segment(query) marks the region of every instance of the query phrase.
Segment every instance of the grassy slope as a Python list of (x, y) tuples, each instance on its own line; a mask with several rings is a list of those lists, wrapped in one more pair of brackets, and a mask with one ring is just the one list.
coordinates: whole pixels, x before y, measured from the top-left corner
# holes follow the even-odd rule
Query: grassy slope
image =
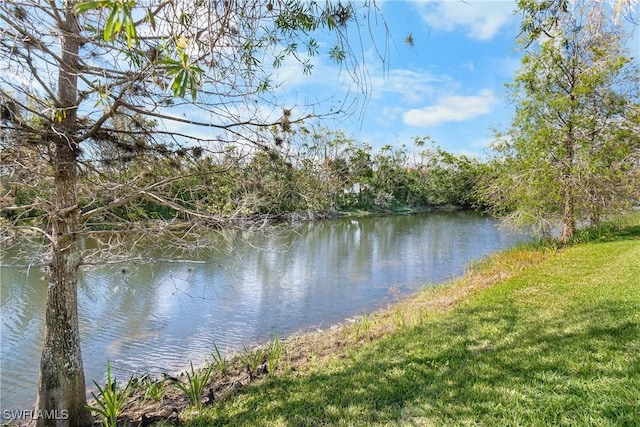
[[(182, 414), (187, 425), (421, 425), (640, 425), (640, 227), (636, 226), (610, 237), (568, 248), (492, 287), (472, 292), (449, 310), (434, 310), (414, 326), (406, 326), (387, 336), (311, 366), (308, 370), (280, 375), (248, 388), (239, 395), (211, 407)], [(501, 262), (509, 264), (508, 256)]]

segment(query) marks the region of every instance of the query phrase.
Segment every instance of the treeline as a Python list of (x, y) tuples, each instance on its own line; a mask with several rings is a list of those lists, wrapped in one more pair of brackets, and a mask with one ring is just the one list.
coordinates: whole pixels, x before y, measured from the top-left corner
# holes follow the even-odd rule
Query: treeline
[[(376, 151), (369, 145), (347, 137), (340, 131), (323, 130), (312, 133), (302, 128), (290, 142), (280, 141), (268, 148), (226, 145), (215, 151), (201, 147), (169, 148), (145, 150), (143, 142), (123, 144), (118, 149), (97, 147), (90, 153), (85, 153), (79, 178), (79, 199), (83, 213), (92, 212), (89, 226), (109, 228), (126, 223), (155, 220), (185, 221), (239, 218), (314, 218), (334, 216), (341, 212), (357, 210), (380, 211), (395, 211), (407, 208), (472, 208), (477, 206), (474, 188), (484, 164), (475, 159), (446, 152), (425, 138), (415, 138), (411, 147), (404, 145), (398, 148), (387, 145)], [(48, 166), (40, 161), (36, 148), (17, 144), (18, 149), (10, 153), (5, 150), (2, 154), (6, 164), (30, 162), (30, 176), (4, 181), (5, 204), (24, 208), (3, 210), (3, 219), (26, 223), (43, 217), (37, 206), (50, 197), (52, 186), (45, 177)]]

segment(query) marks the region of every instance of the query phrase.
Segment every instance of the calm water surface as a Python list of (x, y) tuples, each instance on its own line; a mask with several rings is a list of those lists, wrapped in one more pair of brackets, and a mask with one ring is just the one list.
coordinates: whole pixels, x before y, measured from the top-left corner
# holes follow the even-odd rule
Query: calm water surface
[[(129, 263), (83, 269), (80, 276), (79, 303), (83, 355), (87, 384), (103, 379), (108, 359), (122, 380), (132, 373), (174, 373), (187, 367), (190, 360), (200, 364), (210, 355), (215, 342), (219, 349), (231, 352), (250, 344), (268, 340), (277, 332), (281, 337), (296, 331), (327, 327), (348, 318), (393, 302), (398, 296), (413, 293), (428, 283), (438, 283), (461, 274), (470, 261), (507, 247), (524, 238), (502, 230), (494, 219), (466, 213), (448, 213), (348, 219), (303, 223), (283, 232), (218, 239), (216, 249), (188, 262)], [(39, 268), (2, 267), (0, 278), (1, 336), (1, 360), (0, 409), (29, 409), (35, 400), (40, 352), (43, 333), (46, 284)]]

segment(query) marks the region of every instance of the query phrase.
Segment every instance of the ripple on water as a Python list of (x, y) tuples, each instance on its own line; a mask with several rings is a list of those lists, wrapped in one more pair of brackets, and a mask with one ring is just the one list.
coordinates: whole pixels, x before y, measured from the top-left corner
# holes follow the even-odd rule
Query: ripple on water
[[(234, 241), (225, 249), (220, 242), (219, 254), (227, 258), (203, 259), (192, 265), (165, 263), (113, 267), (101, 266), (82, 273), (79, 289), (80, 324), (84, 365), (87, 384), (104, 379), (108, 359), (120, 380), (135, 374), (173, 374), (188, 368), (190, 359), (197, 366), (209, 359), (215, 345), (225, 354), (242, 351), (243, 347), (268, 340), (276, 333), (282, 336), (295, 331), (328, 326), (343, 319), (372, 310), (389, 300), (391, 287), (412, 293), (423, 284), (437, 282), (459, 273), (470, 260), (513, 244), (517, 239), (498, 228), (497, 223), (475, 215), (435, 214), (399, 217), (365, 218), (303, 224), (294, 233), (260, 237), (259, 244)], [(23, 268), (3, 268), (0, 278), (2, 289), (2, 374), (1, 379), (2, 409), (32, 406), (37, 383), (46, 288), (39, 274), (26, 275)]]

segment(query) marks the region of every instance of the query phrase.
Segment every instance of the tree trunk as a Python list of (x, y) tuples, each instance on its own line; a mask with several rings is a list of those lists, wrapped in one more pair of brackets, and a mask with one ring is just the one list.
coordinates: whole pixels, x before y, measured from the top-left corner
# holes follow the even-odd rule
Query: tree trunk
[(576, 224), (575, 216), (573, 199), (571, 190), (567, 188), (564, 198), (563, 220), (562, 229), (559, 239), (563, 244), (567, 244), (574, 234), (575, 230), (575, 222)]
[(68, 0), (65, 5), (65, 22), (60, 24), (58, 29), (61, 33), (61, 62), (59, 66), (57, 107), (53, 125), (56, 136), (53, 142), (55, 149), (52, 160), (52, 165), (55, 171), (54, 184), (53, 209), (50, 216), (51, 232), (51, 262), (48, 280), (44, 343), (42, 352), (36, 411), (36, 426), (87, 426), (91, 424), (91, 414), (86, 408), (86, 390), (80, 346), (77, 300), (77, 282), (80, 254), (78, 242), (79, 218), (77, 191), (78, 144), (74, 138), (77, 126), (77, 110), (79, 31), (74, 0)]
[(55, 183), (56, 191), (55, 204), (56, 210), (52, 218), (52, 257), (48, 281), (44, 344), (41, 358), (38, 397), (36, 404), (36, 413), (38, 417), (37, 426), (85, 426), (91, 424), (90, 415), (86, 408), (86, 391), (80, 345), (77, 303), (77, 274), (80, 258), (77, 233), (79, 221), (75, 190), (76, 180), (75, 151), (64, 142), (56, 143), (56, 172)]
[(570, 84), (571, 92), (569, 96), (570, 106), (567, 123), (567, 130), (564, 140), (564, 144), (561, 179), (561, 192), (563, 199), (563, 209), (562, 230), (559, 239), (563, 244), (567, 244), (574, 234), (576, 226), (575, 209), (575, 176), (574, 168), (576, 153), (576, 139), (574, 127), (574, 123), (578, 116), (576, 105), (576, 96), (574, 92), (576, 90), (577, 78), (574, 74), (576, 70), (572, 69), (570, 77)]

